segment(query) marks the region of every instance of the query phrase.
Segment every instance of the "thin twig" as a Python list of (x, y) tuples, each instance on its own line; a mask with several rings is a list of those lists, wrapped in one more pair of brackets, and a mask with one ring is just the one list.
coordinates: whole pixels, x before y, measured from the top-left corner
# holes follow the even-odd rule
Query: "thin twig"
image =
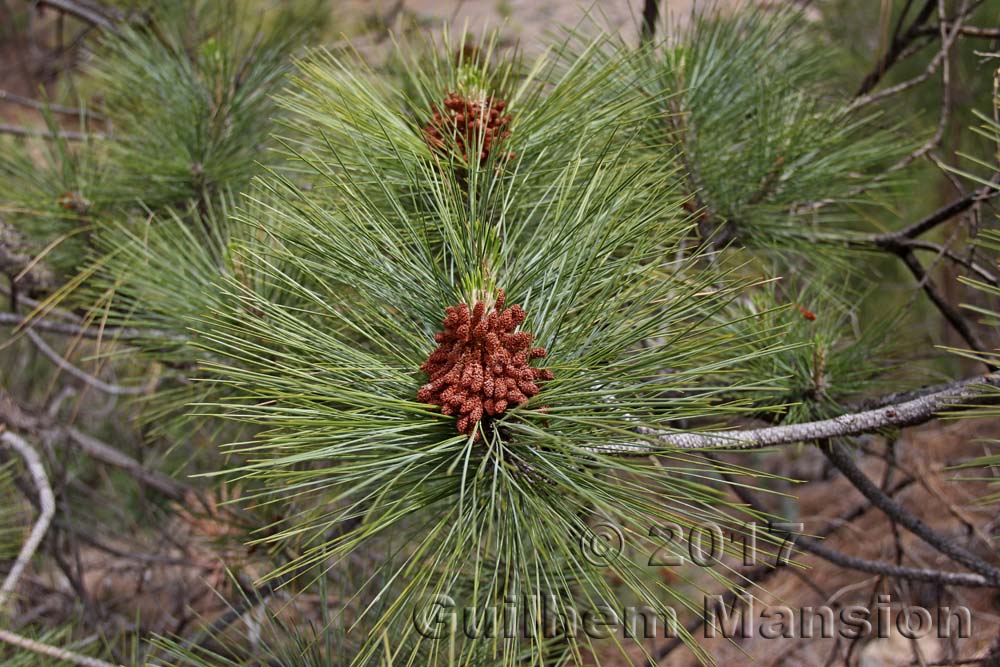
[(38, 350), (58, 367), (88, 385), (105, 393), (113, 395), (139, 395), (149, 393), (150, 386), (136, 386), (128, 387), (107, 383), (100, 379), (83, 371), (65, 359), (46, 343), (39, 334), (30, 328), (26, 330), (26, 334)]
[(642, 13), (641, 40), (644, 42), (651, 42), (655, 37), (660, 10), (659, 4), (659, 0), (644, 0)]
[(910, 513), (879, 489), (856, 465), (844, 447), (837, 443), (829, 443), (822, 449), (830, 461), (872, 504), (899, 524), (947, 557), (988, 579), (992, 584), (1000, 585), (1000, 568), (986, 562), (951, 540), (934, 531), (920, 519)]
[(67, 14), (105, 30), (114, 31), (115, 27), (114, 23), (109, 15), (113, 14), (113, 10), (105, 9), (98, 10), (90, 6), (86, 6), (71, 0), (37, 0), (37, 4), (48, 6), (61, 12)]
[(70, 426), (63, 426), (30, 414), (18, 405), (8, 393), (0, 388), (0, 420), (20, 430), (67, 438), (84, 453), (103, 463), (126, 471), (142, 484), (174, 500), (183, 501), (192, 493), (197, 494), (194, 488), (161, 472), (146, 468), (139, 461), (98, 439)]
[(23, 137), (38, 137), (50, 139), (63, 139), (69, 141), (86, 141), (90, 139), (104, 139), (109, 138), (107, 134), (94, 132), (80, 133), (82, 132), (65, 131), (54, 133), (44, 129), (30, 128), (0, 123), (0, 134), (5, 134)]
[[(824, 538), (833, 534), (839, 527), (850, 523), (862, 516), (870, 510), (872, 506), (870, 502), (865, 502), (856, 507), (851, 511), (839, 517), (817, 532), (817, 537)], [(755, 567), (752, 571), (743, 575), (749, 583), (760, 584), (770, 576), (781, 570), (766, 563)], [(674, 650), (685, 644), (682, 636), (675, 636), (655, 653), (655, 657), (658, 662), (663, 660)], [(688, 623), (685, 628), (689, 634), (693, 635), (705, 622), (705, 615), (696, 615), (692, 622)], [(892, 496), (900, 492), (911, 485), (915, 481), (911, 478), (897, 482), (887, 493)], [(728, 606), (736, 595), (733, 589), (728, 589), (723, 596), (723, 603)]]
[(106, 118), (101, 114), (77, 107), (71, 107), (43, 102), (15, 94), (5, 90), (0, 90), (0, 102), (7, 102), (28, 108), (62, 114), (77, 117), (84, 115), (89, 118), (96, 120), (103, 120)]
[[(943, 50), (942, 65), (942, 94), (941, 109), (938, 123), (932, 136), (921, 146), (891, 166), (888, 171), (895, 172), (903, 169), (936, 148), (941, 142), (951, 116), (952, 102), (952, 96), (950, 54), (950, 50)], [(964, 0), (959, 12), (960, 19), (956, 24), (950, 36), (945, 27), (945, 5), (944, 0), (939, 0), (939, 18), (941, 22), (941, 33), (942, 43), (950, 46), (955, 37), (955, 32), (960, 28), (961, 20), (968, 9), (968, 0)]]
[[(984, 186), (946, 205), (919, 221), (901, 230), (848, 240), (848, 245), (855, 247), (874, 247), (894, 254), (904, 263), (917, 281), (920, 287), (943, 316), (974, 351), (981, 352), (988, 351), (964, 316), (943, 297), (927, 271), (915, 255), (914, 249), (934, 249), (939, 257), (944, 256), (967, 266), (981, 277), (994, 284), (997, 278), (972, 262), (965, 262), (949, 251), (947, 247), (916, 240), (916, 238), (1000, 192), (998, 181), (1000, 173)], [(993, 366), (986, 364), (993, 371)]]
[[(929, 230), (987, 199), (996, 195), (1000, 190), (1000, 174), (997, 174), (983, 187), (969, 193), (965, 196), (948, 204), (909, 227), (903, 230), (868, 237), (873, 240), (877, 239), (891, 241), (894, 236), (898, 238), (904, 236), (912, 238)], [(875, 183), (898, 170), (899, 166), (906, 159), (905, 157), (869, 183), (858, 187), (848, 193), (846, 197), (839, 199), (830, 198), (799, 204), (793, 210), (799, 214), (815, 211), (839, 201), (861, 195)]]
[[(803, 535), (794, 535), (794, 546), (844, 568), (889, 577), (947, 585), (974, 587), (996, 587), (1000, 584), (992, 582), (982, 575), (910, 567), (866, 559), (843, 553), (816, 539)], [(731, 474), (723, 474), (730, 487), (741, 501), (759, 513), (770, 514), (768, 510), (750, 490), (733, 480)]]
[(874, 68), (864, 79), (854, 97), (859, 97), (866, 94), (875, 88), (889, 69), (900, 60), (904, 58), (904, 54), (908, 46), (918, 37), (923, 26), (930, 18), (933, 12), (935, 4), (934, 0), (926, 0), (922, 8), (908, 28), (904, 33), (900, 34), (905, 17), (912, 2), (907, 0), (907, 4), (899, 16), (889, 48)]
[(184, 501), (190, 488), (169, 476), (154, 470), (147, 469), (140, 462), (94, 437), (84, 433), (73, 427), (65, 427), (65, 432), (71, 441), (84, 452), (90, 456), (108, 465), (122, 469), (131, 474), (135, 479), (143, 484), (176, 501)]
[(108, 662), (49, 645), (5, 630), (0, 628), (0, 641), (31, 652), (58, 660), (75, 664), (81, 667), (122, 667)]
[(25, 463), (37, 489), (40, 508), (39, 516), (28, 538), (24, 543), (14, 564), (0, 587), (0, 609), (2, 609), (15, 589), (23, 573), (48, 530), (55, 512), (55, 498), (42, 462), (35, 449), (22, 438), (8, 431), (0, 435), (0, 441), (16, 451)]
[[(930, 276), (910, 248), (899, 255), (904, 263), (913, 275), (925, 293), (943, 316), (973, 350), (982, 353), (989, 352), (988, 348), (981, 341), (958, 309), (951, 305), (938, 290), (936, 285), (930, 278)], [(994, 365), (984, 362), (990, 370), (995, 370)]]
[[(965, 36), (990, 39), (1000, 39), (1000, 28), (988, 28), (972, 26), (960, 26), (959, 31), (961, 35)], [(919, 31), (926, 35), (938, 32), (939, 26), (926, 26)], [(949, 22), (946, 22), (944, 27), (948, 28)]]
[[(849, 112), (859, 108), (897, 94), (914, 87), (930, 78), (937, 70), (947, 57), (959, 33), (959, 29), (962, 22), (971, 12), (966, 1), (963, 5), (958, 17), (945, 37), (940, 48), (922, 73), (910, 79), (876, 93), (858, 95), (848, 107)], [(933, 1), (927, 4), (934, 5)]]
[(1000, 173), (993, 177), (989, 183), (945, 205), (918, 221), (901, 230), (872, 236), (868, 240), (873, 244), (887, 247), (906, 239), (913, 239), (933, 229), (943, 223), (966, 211), (979, 202), (986, 200), (1000, 193)]
[(950, 249), (931, 242), (916, 240), (909, 240), (904, 243), (915, 250), (920, 250), (933, 252), (967, 269), (978, 276), (986, 282), (994, 286), (1000, 286), (1000, 279), (986, 268), (973, 261), (962, 257)]
[(98, 338), (127, 340), (136, 339), (163, 339), (181, 342), (187, 340), (185, 337), (154, 329), (143, 329), (123, 327), (89, 327), (70, 323), (56, 322), (38, 317), (25, 316), (15, 313), (0, 313), (0, 325), (11, 325), (27, 329), (32, 328), (58, 334), (94, 339)]

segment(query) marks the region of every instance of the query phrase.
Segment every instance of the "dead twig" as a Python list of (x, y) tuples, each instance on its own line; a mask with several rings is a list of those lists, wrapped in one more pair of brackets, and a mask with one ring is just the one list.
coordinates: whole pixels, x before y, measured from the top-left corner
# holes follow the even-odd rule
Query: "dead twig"
[(15, 589), (24, 571), (40, 545), (50, 525), (55, 512), (55, 498), (41, 459), (35, 449), (19, 436), (8, 431), (0, 434), (0, 441), (12, 449), (23, 459), (32, 478), (37, 490), (40, 509), (39, 516), (29, 536), (23, 545), (11, 569), (0, 587), (0, 609), (3, 608)]
[(42, 643), (0, 628), (0, 641), (25, 650), (59, 660), (75, 664), (81, 667), (122, 667), (108, 662)]
[(920, 32), (933, 13), (935, 5), (934, 0), (926, 0), (924, 4), (906, 31), (902, 31), (902, 26), (913, 0), (908, 0), (897, 21), (889, 47), (871, 72), (864, 78), (855, 94), (856, 98), (862, 96), (873, 90), (892, 66), (904, 58), (904, 54), (908, 47), (920, 36)]
[(105, 117), (101, 114), (87, 110), (83, 108), (65, 106), (61, 105), (38, 101), (33, 99), (15, 94), (5, 90), (0, 90), (0, 102), (7, 102), (32, 109), (73, 116), (78, 118), (82, 115), (95, 120), (105, 120)]
[[(943, 316), (973, 350), (982, 353), (989, 351), (976, 334), (958, 309), (951, 305), (939, 291), (935, 283), (930, 278), (930, 276), (910, 248), (900, 254), (901, 258), (927, 296)], [(985, 362), (989, 370), (995, 370), (994, 366)]]
[(157, 471), (148, 469), (135, 459), (98, 439), (85, 433), (74, 427), (60, 425), (28, 413), (15, 403), (10, 395), (0, 389), (0, 421), (20, 430), (68, 438), (70, 442), (91, 457), (107, 465), (121, 469), (129, 473), (140, 483), (174, 500), (183, 502), (191, 492), (197, 494), (193, 488), (176, 479)]
[(899, 524), (944, 555), (974, 572), (983, 576), (993, 585), (1000, 585), (1000, 568), (986, 562), (953, 541), (932, 530), (928, 525), (905, 509), (876, 486), (855, 463), (844, 447), (838, 443), (825, 442), (821, 449), (830, 461), (844, 476), (857, 489), (876, 507)]
[(114, 19), (118, 18), (115, 11), (108, 8), (97, 8), (92, 2), (86, 5), (70, 0), (37, 0), (38, 4), (50, 7), (60, 12), (74, 17), (85, 22), (105, 30), (115, 31)]
[(88, 385), (105, 393), (113, 395), (140, 395), (149, 393), (152, 387), (148, 386), (139, 386), (127, 387), (115, 384), (110, 384), (78, 368), (60, 355), (43, 340), (40, 335), (31, 329), (27, 329), (26, 334), (38, 350), (59, 368)]
[[(881, 72), (872, 83), (868, 84), (866, 79), (852, 103), (848, 107), (849, 111), (877, 102), (910, 89), (929, 79), (937, 70), (948, 56), (955, 41), (959, 34), (959, 30), (965, 19), (982, 2), (978, 2), (970, 10), (968, 0), (965, 0), (956, 20), (950, 24), (951, 28), (943, 37), (941, 47), (921, 74), (876, 93), (869, 93), (881, 79), (888, 67), (884, 67)], [(933, 0), (929, 0), (922, 9), (921, 16), (926, 12), (929, 16), (936, 4)]]
[(651, 42), (655, 37), (660, 11), (659, 0), (644, 0), (642, 15), (641, 36), (642, 42)]
[(180, 342), (188, 340), (184, 337), (159, 330), (122, 327), (91, 327), (80, 324), (61, 322), (55, 322), (39, 317), (26, 316), (15, 313), (0, 313), (0, 325), (10, 325), (26, 329), (32, 328), (53, 333), (92, 339), (119, 339), (123, 340), (146, 339), (166, 339)]
[(49, 139), (63, 139), (69, 141), (87, 141), (91, 139), (107, 139), (108, 135), (103, 133), (89, 132), (85, 133), (69, 131), (64, 131), (57, 133), (53, 133), (47, 130), (35, 128), (29, 128), (0, 123), (0, 134), (5, 134), (23, 137), (39, 137)]

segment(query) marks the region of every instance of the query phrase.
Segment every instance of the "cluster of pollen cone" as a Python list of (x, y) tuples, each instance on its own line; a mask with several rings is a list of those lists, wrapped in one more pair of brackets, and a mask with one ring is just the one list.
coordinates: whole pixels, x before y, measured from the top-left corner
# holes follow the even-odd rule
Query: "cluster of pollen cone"
[(457, 416), (457, 431), (479, 438), (478, 423), (486, 416), (497, 416), (540, 392), (538, 381), (553, 379), (551, 371), (529, 367), (530, 360), (546, 356), (546, 349), (532, 346), (533, 334), (514, 331), (525, 319), (525, 312), (518, 304), (504, 310), (505, 294), (499, 289), (494, 306), (488, 310), (485, 302), (477, 301), (472, 309), (465, 303), (446, 308), (444, 331), (436, 334), (435, 339), (439, 346), (421, 367), (430, 380), (416, 394), (419, 401), (440, 406), (443, 414)]
[[(446, 151), (453, 147), (458, 149), (467, 164), (478, 152), (480, 165), (484, 165), (499, 143), (510, 136), (509, 126), (512, 117), (503, 113), (507, 103), (488, 96), (481, 100), (465, 97), (453, 92), (443, 102), (443, 109), (433, 108), (433, 120), (423, 129), (427, 143), (435, 150)], [(498, 159), (510, 159), (515, 156), (509, 152), (498, 155)]]

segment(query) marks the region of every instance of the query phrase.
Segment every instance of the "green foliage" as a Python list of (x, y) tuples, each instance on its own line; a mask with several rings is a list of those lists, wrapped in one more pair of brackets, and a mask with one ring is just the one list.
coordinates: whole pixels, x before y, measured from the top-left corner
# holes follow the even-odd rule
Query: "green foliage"
[[(997, 475), (1000, 470), (1000, 453), (984, 456), (957, 467), (955, 469), (980, 469), (983, 476), (963, 475), (963, 479), (989, 482), (994, 486), (1000, 486)], [(975, 313), (985, 323), (1000, 331), (1000, 308), (990, 308), (978, 305), (966, 305), (967, 309)], [(1000, 288), (984, 281), (962, 276), (960, 280), (995, 301), (1000, 299)], [(982, 248), (1000, 253), (1000, 230), (983, 230), (977, 242)], [(977, 353), (966, 350), (951, 350), (957, 353), (994, 366), (1000, 366), (1000, 349), (985, 353)], [(961, 417), (980, 419), (1000, 419), (1000, 409), (993, 405), (985, 405), (969, 412), (963, 413)], [(1000, 489), (982, 498), (983, 503), (1000, 503)], [(983, 389), (986, 397), (1000, 398), (1000, 388), (988, 387)], [(994, 449), (1000, 444), (1000, 439), (983, 442), (985, 448)], [(1000, 131), (1000, 126), (993, 125)]]
[(829, 48), (819, 33), (799, 14), (792, 10), (775, 13), (746, 11), (730, 16), (708, 14), (694, 17), (682, 40), (649, 57), (658, 75), (647, 92), (664, 103), (656, 125), (659, 132), (677, 139), (685, 168), (685, 186), (703, 215), (702, 233), (716, 235), (716, 243), (736, 238), (743, 247), (778, 250), (782, 254), (801, 255), (818, 240), (837, 236), (855, 224), (857, 214), (847, 208), (875, 183), (872, 176), (901, 154), (902, 142), (877, 125), (878, 115), (851, 113), (825, 82)]
[[(1000, 305), (990, 305), (1000, 303), (1000, 287), (979, 277), (962, 276), (958, 279), (964, 284), (971, 287), (981, 299), (980, 303), (963, 304), (964, 308), (1000, 335)], [(974, 164), (994, 174), (994, 179), (1000, 172), (998, 166), (1000, 158), (1000, 122), (995, 114), (1000, 106), (1000, 94), (995, 94), (993, 101), (993, 114), (988, 115), (978, 111), (973, 112), (979, 122), (972, 130), (986, 139), (994, 150), (994, 163), (965, 155)], [(987, 455), (956, 468), (961, 469), (982, 469), (983, 477), (962, 477), (966, 479), (991, 482), (994, 486), (998, 485), (997, 474), (1000, 469), (1000, 454)], [(994, 269), (1000, 264), (1000, 229), (983, 229), (975, 241), (976, 249), (987, 254)], [(995, 368), (1000, 366), (1000, 349), (984, 352), (975, 352), (963, 349), (952, 349), (951, 351)], [(985, 405), (967, 413), (962, 413), (962, 417), (993, 419), (1000, 417), (1000, 410), (994, 405)], [(983, 503), (1000, 503), (1000, 490), (983, 497)], [(993, 387), (985, 387), (986, 398), (1000, 397), (1000, 389)], [(983, 185), (993, 185), (988, 178), (972, 177)], [(984, 442), (984, 447), (995, 448), (1000, 441), (995, 440)], [(1000, 59), (994, 58), (990, 62), (997, 63)]]
[(782, 404), (780, 412), (770, 418), (786, 423), (796, 423), (837, 416), (845, 411), (847, 401), (858, 398), (881, 384), (894, 368), (893, 358), (905, 342), (896, 330), (901, 316), (888, 314), (878, 321), (863, 324), (858, 321), (861, 297), (842, 287), (838, 292), (827, 286), (834, 281), (820, 273), (807, 281), (801, 279), (775, 280), (736, 303), (724, 316), (735, 327), (750, 328), (758, 337), (766, 341), (768, 335), (779, 337), (788, 349), (780, 354), (752, 356), (746, 362), (747, 376), (772, 379), (773, 385), (765, 398)]
[(267, 31), (261, 28), (263, 17), (256, 19), (258, 29), (247, 30), (248, 22), (239, 3), (186, 3), (167, 4), (159, 13), (152, 28), (126, 26), (104, 42), (99, 65), (90, 73), (103, 98), (102, 111), (114, 120), (115, 139), (109, 158), (115, 166), (111, 198), (128, 203), (139, 201), (150, 207), (198, 201), (204, 205), (218, 194), (244, 187), (259, 169), (259, 161), (266, 161), (274, 110), (271, 96), (281, 86), (290, 54), (303, 36), (303, 23), (278, 15)]
[[(544, 82), (532, 106), (512, 94), (513, 131), (509, 146), (519, 155), (513, 165), (443, 162), (406, 112), (444, 97), (456, 83), (452, 71), (438, 72), (434, 61), (407, 72), (414, 88), (436, 91), (406, 102), (346, 104), (304, 105), (310, 125), (324, 128), (319, 147), (329, 158), (297, 152), (308, 188), (276, 173), (261, 181), (270, 213), (265, 223), (243, 213), (239, 219), (267, 242), (263, 246), (233, 241), (231, 257), (260, 279), (255, 287), (228, 275), (217, 306), (196, 325), (195, 341), (207, 354), (206, 366), (231, 393), (211, 408), (260, 429), (255, 439), (225, 448), (243, 462), (220, 473), (260, 489), (256, 502), (276, 502), (295, 510), (260, 538), (300, 555), (274, 575), (310, 565), (329, 567), (363, 546), (385, 552), (384, 540), (393, 538), (402, 565), (385, 573), (386, 580), (407, 582), (383, 615), (371, 617), (361, 661), (377, 654), (383, 631), (409, 651), (424, 650), (410, 617), (429, 594), (470, 595), (459, 604), (499, 606), (507, 595), (555, 593), (566, 607), (621, 598), (602, 573), (580, 559), (579, 544), (596, 518), (625, 525), (647, 558), (656, 546), (646, 534), (654, 524), (675, 523), (688, 528), (707, 520), (742, 531), (721, 491), (709, 483), (719, 465), (704, 455), (662, 450), (634, 430), (738, 414), (751, 404), (738, 396), (765, 381), (737, 373), (741, 360), (783, 349), (718, 325), (712, 317), (750, 283), (732, 272), (707, 266), (698, 252), (680, 252), (693, 226), (682, 210), (683, 194), (668, 185), (675, 166), (636, 148), (637, 130), (646, 125), (632, 99), (588, 110), (603, 123), (569, 146), (563, 142), (573, 119), (556, 113), (548, 91), (564, 100), (586, 98), (593, 105), (594, 68), (586, 60), (559, 81)], [(482, 423), (475, 439), (456, 432), (454, 419), (415, 399), (426, 378), (419, 369), (432, 350), (447, 306), (492, 298), (498, 288), (528, 312), (524, 326), (549, 353), (543, 364), (555, 374), (537, 397)], [(611, 564), (631, 594), (663, 611), (671, 601), (688, 607), (687, 591), (642, 577), (642, 556)], [(333, 86), (350, 72), (334, 61), (306, 66), (312, 80)], [(504, 664), (516, 664), (520, 643), (503, 637), (484, 641)], [(616, 446), (648, 447), (662, 458), (617, 456)], [(454, 649), (469, 657), (481, 650), (482, 642), (463, 641)], [(567, 637), (572, 653), (586, 650), (591, 638)], [(352, 519), (359, 524), (334, 538), (328, 531)], [(353, 84), (356, 97), (378, 89)], [(544, 163), (545, 184), (531, 171)], [(286, 98), (299, 105), (304, 94), (292, 91)]]
[[(0, 139), (0, 218), (16, 227), (27, 246), (19, 250), (39, 257), (52, 269), (61, 281), (80, 268), (92, 227), (94, 215), (105, 205), (101, 183), (106, 176), (96, 139), (89, 139), (79, 145), (72, 145), (64, 138), (27, 141), (5, 137)], [(57, 135), (62, 129), (51, 115), (45, 115), (49, 131)], [(81, 112), (81, 125), (88, 127), (86, 112)]]

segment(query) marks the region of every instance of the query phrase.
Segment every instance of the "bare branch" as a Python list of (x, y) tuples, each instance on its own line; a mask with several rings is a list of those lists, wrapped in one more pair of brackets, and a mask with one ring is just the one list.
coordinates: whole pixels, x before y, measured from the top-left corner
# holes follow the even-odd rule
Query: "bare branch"
[(165, 339), (180, 342), (188, 340), (184, 337), (160, 330), (122, 327), (90, 327), (69, 323), (55, 322), (38, 317), (25, 316), (15, 313), (0, 313), (0, 325), (11, 325), (19, 327), (30, 328), (66, 335), (92, 339), (98, 338), (131, 340), (138, 339)]
[[(819, 539), (796, 534), (794, 541), (795, 547), (844, 568), (889, 577), (894, 577), (908, 580), (968, 587), (994, 587), (999, 584), (982, 575), (911, 567), (866, 559), (846, 554), (829, 546)], [(756, 512), (767, 515), (772, 513), (757, 496), (745, 486), (738, 483), (731, 474), (723, 472), (723, 476), (736, 496)]]
[[(899, 255), (914, 276), (925, 293), (943, 316), (961, 336), (972, 349), (978, 352), (988, 352), (988, 348), (981, 341), (961, 313), (938, 291), (937, 287), (911, 249), (907, 249)], [(988, 368), (995, 370), (993, 366), (987, 363)]]
[(38, 101), (33, 99), (15, 94), (5, 90), (0, 90), (0, 102), (7, 102), (25, 107), (42, 111), (47, 111), (77, 117), (84, 115), (89, 118), (96, 120), (103, 120), (106, 118), (101, 114), (87, 110), (83, 108), (65, 106)]
[(0, 587), (0, 609), (2, 609), (15, 589), (23, 573), (46, 534), (55, 512), (55, 498), (42, 462), (36, 451), (22, 438), (8, 431), (0, 434), (0, 441), (16, 451), (25, 463), (37, 489), (40, 511), (39, 516), (28, 538), (24, 543), (13, 566)]
[(875, 236), (871, 238), (875, 244), (889, 246), (902, 239), (912, 239), (922, 235), (939, 225), (966, 211), (978, 203), (994, 196), (1000, 192), (1000, 173), (991, 178), (990, 183), (961, 197), (942, 207), (920, 220), (899, 231)]
[[(876, 93), (859, 95), (847, 108), (851, 111), (894, 95), (914, 87), (930, 78), (937, 70), (948, 56), (957, 37), (963, 20), (971, 12), (968, 8), (968, 1), (966, 0), (963, 5), (958, 18), (944, 37), (941, 47), (921, 74)], [(933, 7), (933, 2), (927, 3)]]
[[(879, 83), (886, 72), (897, 62), (902, 58), (907, 48), (919, 35), (924, 25), (930, 18), (933, 13), (935, 4), (934, 0), (925, 0), (924, 5), (906, 31), (901, 34), (901, 30), (907, 11), (902, 11), (897, 22), (889, 48), (873, 70), (865, 77), (856, 93), (857, 98), (871, 91)], [(906, 9), (913, 3), (908, 3)]]
[(167, 475), (145, 467), (137, 460), (101, 441), (72, 427), (66, 427), (65, 432), (71, 441), (85, 453), (103, 463), (122, 469), (129, 473), (141, 483), (176, 501), (185, 501), (187, 493), (191, 488)]
[(27, 329), (26, 334), (40, 352), (62, 370), (92, 387), (106, 393), (113, 395), (139, 395), (149, 393), (150, 386), (138, 386), (128, 387), (108, 383), (78, 368), (60, 355), (43, 340), (40, 335), (31, 329)]
[[(917, 281), (920, 287), (943, 316), (973, 350), (985, 353), (987, 349), (960, 311), (950, 304), (941, 294), (927, 271), (915, 255), (915, 250), (934, 250), (941, 257), (946, 257), (968, 268), (991, 284), (996, 284), (996, 276), (973, 262), (966, 262), (943, 246), (916, 240), (916, 238), (1000, 192), (1000, 174), (997, 174), (989, 183), (946, 205), (917, 222), (901, 230), (847, 240), (848, 245), (856, 247), (874, 247), (894, 254), (905, 264)], [(993, 366), (986, 364), (993, 371)]]
[(654, 40), (660, 11), (659, 0), (644, 0), (642, 14), (641, 37), (642, 41), (649, 42)]
[(148, 469), (135, 459), (94, 437), (82, 432), (74, 427), (58, 425), (29, 413), (19, 406), (8, 393), (0, 388), (0, 420), (20, 430), (67, 437), (76, 446), (82, 451), (102, 463), (124, 470), (129, 473), (139, 482), (173, 500), (184, 501), (190, 492), (195, 492), (194, 488), (158, 471)]
[[(1000, 28), (988, 28), (972, 26), (959, 26), (959, 33), (964, 36), (991, 39), (1000, 39)], [(938, 32), (939, 26), (929, 26), (921, 29), (921, 34), (929, 35)], [(951, 22), (947, 22), (943, 25), (947, 29)]]
[[(943, 408), (960, 409), (999, 400), (1000, 395), (984, 395), (983, 388), (1000, 386), (1000, 375), (992, 374), (953, 383), (936, 392), (887, 406), (819, 421), (754, 429), (725, 431), (716, 433), (668, 432), (642, 427), (637, 430), (642, 434), (654, 436), (662, 447), (691, 450), (714, 449), (755, 449), (839, 437), (858, 435), (889, 427), (902, 427), (920, 424), (932, 420)], [(634, 443), (606, 446), (592, 449), (596, 454), (647, 455), (656, 452), (657, 446), (647, 443)]]
[(965, 16), (968, 9), (968, 0), (964, 0), (959, 13), (960, 18), (949, 38), (949, 34), (945, 28), (945, 5), (944, 0), (938, 0), (939, 12), (939, 18), (941, 22), (941, 35), (942, 43), (946, 45), (942, 49), (942, 94), (941, 109), (938, 122), (934, 133), (925, 143), (890, 167), (889, 171), (894, 172), (905, 168), (913, 162), (927, 154), (939, 145), (943, 137), (951, 116), (952, 100), (951, 70), (949, 48), (961, 24), (961, 17)]
[(842, 445), (835, 443), (827, 443), (822, 449), (833, 465), (876, 507), (925, 542), (954, 561), (985, 577), (993, 584), (1000, 585), (1000, 569), (986, 562), (951, 540), (935, 532), (921, 520), (904, 509), (882, 491), (860, 470)]
[(38, 0), (38, 4), (48, 6), (65, 14), (73, 16), (85, 22), (105, 30), (109, 30), (113, 31), (115, 27), (109, 15), (112, 11), (107, 9), (99, 11), (91, 7), (83, 5), (72, 0)]
[(0, 123), (0, 134), (5, 134), (23, 137), (38, 137), (50, 139), (64, 139), (68, 141), (86, 141), (90, 139), (106, 139), (109, 135), (94, 132), (84, 133), (69, 131), (65, 131), (55, 134), (47, 130), (34, 128), (29, 128)]
[(0, 628), (0, 641), (22, 649), (58, 660), (75, 664), (81, 667), (122, 667), (110, 663), (36, 641)]
[(989, 284), (996, 286), (1000, 286), (1000, 279), (986, 268), (973, 261), (967, 259), (960, 256), (946, 247), (931, 242), (916, 240), (909, 240), (905, 244), (915, 250), (922, 250), (932, 252), (944, 257), (957, 264), (964, 267)]

